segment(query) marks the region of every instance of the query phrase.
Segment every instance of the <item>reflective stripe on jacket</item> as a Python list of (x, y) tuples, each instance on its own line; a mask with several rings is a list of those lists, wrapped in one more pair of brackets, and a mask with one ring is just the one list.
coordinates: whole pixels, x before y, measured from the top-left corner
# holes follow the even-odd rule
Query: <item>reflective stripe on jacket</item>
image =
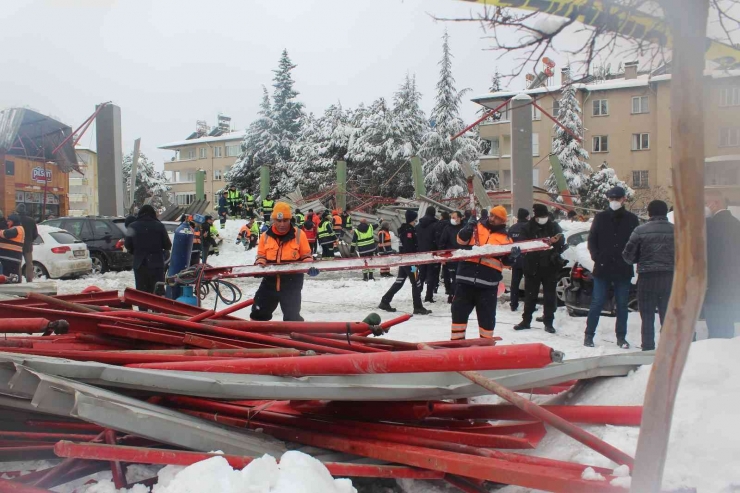
[[(272, 227), (261, 235), (258, 246), (256, 263), (265, 265), (304, 262), (309, 262), (313, 261), (311, 249), (305, 234), (298, 228), (293, 227), (284, 235), (277, 235)], [(276, 275), (276, 290), (280, 292), (280, 281), (281, 275)]]
[(363, 233), (357, 229), (354, 230), (352, 244), (353, 247), (357, 248), (358, 253), (363, 254), (371, 253), (376, 251), (376, 246), (373, 229), (372, 225), (368, 225), (367, 231)]
[(236, 205), (240, 203), (241, 201), (241, 197), (239, 192), (235, 190), (233, 191), (229, 190), (228, 193), (228, 202), (232, 205)]
[(344, 221), (340, 215), (334, 215), (333, 218), (333, 229), (336, 231), (341, 231), (343, 228)]
[[(476, 259), (471, 259), (459, 262), (457, 271), (456, 282), (462, 283), (489, 289), (497, 288), (502, 278), (503, 262), (497, 258), (493, 257), (484, 257)], [(489, 228), (479, 223), (470, 239), (466, 241), (461, 235), (465, 229), (464, 227), (458, 234), (457, 240), (459, 244), (471, 247), (485, 245), (500, 245), (513, 243), (506, 233), (505, 229), (498, 231), (490, 231)]]
[(318, 231), (317, 229), (319, 243), (322, 245), (326, 245), (333, 244), (337, 239), (337, 238), (332, 227), (332, 223), (328, 220), (323, 220), (319, 226)]
[(305, 221), (305, 217), (302, 213), (298, 213), (295, 215), (296, 219), (296, 225), (299, 227), (303, 226), (303, 225)]
[(274, 207), (275, 201), (273, 200), (266, 200), (266, 199), (262, 201), (262, 208), (263, 214), (271, 214), (272, 211)]
[(255, 199), (253, 195), (244, 193), (244, 201), (247, 207), (249, 208), (253, 208), (255, 204)]
[(378, 231), (378, 247), (379, 253), (391, 252), (391, 237), (389, 232), (382, 230)]
[(23, 245), (25, 236), (25, 232), (23, 226), (17, 225), (0, 231), (0, 258), (18, 262), (21, 262), (23, 255)]

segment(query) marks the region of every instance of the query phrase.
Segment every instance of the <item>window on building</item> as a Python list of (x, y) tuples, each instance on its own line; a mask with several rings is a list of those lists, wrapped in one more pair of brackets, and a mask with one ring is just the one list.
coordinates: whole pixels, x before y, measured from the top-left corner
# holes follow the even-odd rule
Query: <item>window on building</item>
[(534, 186), (539, 186), (539, 170), (538, 168), (534, 168), (532, 177)]
[(217, 146), (213, 148), (213, 154), (214, 158), (218, 158), (222, 157), (223, 149), (222, 147), (218, 146)]
[(490, 140), (491, 146), (489, 153), (489, 155), (495, 157), (499, 157), (500, 155), (500, 142), (499, 137), (495, 137)]
[(199, 159), (206, 159), (207, 155), (207, 149), (206, 147), (202, 147), (200, 148), (199, 149)]
[(593, 109), (592, 116), (606, 116), (609, 114), (608, 107), (608, 100), (606, 99), (593, 100)]
[(186, 149), (180, 152), (180, 159), (183, 160), (189, 160), (196, 159), (196, 149), (192, 148), (193, 149)]
[(638, 134), (632, 134), (632, 151), (643, 150), (649, 150), (649, 133), (640, 133)]
[(510, 157), (511, 153), (511, 136), (509, 135), (503, 135), (503, 139), (501, 151), (501, 156), (504, 157)]
[(240, 145), (238, 144), (236, 145), (227, 145), (226, 148), (226, 156), (229, 157), (238, 157), (240, 153)]
[(608, 136), (603, 135), (601, 136), (594, 136), (592, 142), (592, 152), (597, 153), (601, 153), (608, 152)]
[(541, 110), (533, 105), (532, 106), (532, 119), (535, 120), (541, 120), (542, 116)]
[(645, 170), (636, 170), (632, 172), (633, 188), (649, 188), (649, 171)]
[(560, 106), (560, 101), (556, 100), (554, 100), (553, 103), (552, 112), (552, 116), (556, 118), (559, 116)]
[(735, 147), (740, 146), (740, 127), (721, 127), (719, 134), (719, 147)]
[(219, 169), (214, 169), (214, 180), (222, 180), (222, 171)]
[(632, 114), (636, 114), (647, 113), (649, 112), (649, 101), (648, 96), (639, 96), (632, 98)]
[(186, 193), (176, 193), (176, 199), (177, 205), (183, 206), (184, 205), (188, 205), (192, 204), (195, 200), (195, 193), (190, 193), (184, 192)]
[(732, 86), (728, 87), (720, 88), (720, 107), (736, 106), (740, 106), (740, 86)]
[(196, 178), (196, 173), (194, 172), (186, 172), (185, 174), (184, 172), (185, 180), (182, 181), (189, 182), (194, 182)]
[(537, 133), (533, 133), (532, 136), (532, 155), (535, 156), (539, 156), (539, 134)]

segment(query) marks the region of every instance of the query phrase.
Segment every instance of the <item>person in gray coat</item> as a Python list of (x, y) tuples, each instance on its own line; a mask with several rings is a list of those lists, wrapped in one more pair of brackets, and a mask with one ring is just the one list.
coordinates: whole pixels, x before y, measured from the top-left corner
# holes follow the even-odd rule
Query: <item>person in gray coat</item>
[(656, 308), (658, 310), (661, 324), (663, 325), (672, 288), (675, 255), (674, 242), (674, 226), (667, 220), (668, 206), (664, 201), (654, 200), (648, 204), (649, 221), (645, 224), (638, 226), (632, 233), (622, 255), (625, 262), (629, 264), (636, 264), (639, 277), (638, 286), (638, 301), (642, 324), (642, 351), (655, 350), (654, 324)]

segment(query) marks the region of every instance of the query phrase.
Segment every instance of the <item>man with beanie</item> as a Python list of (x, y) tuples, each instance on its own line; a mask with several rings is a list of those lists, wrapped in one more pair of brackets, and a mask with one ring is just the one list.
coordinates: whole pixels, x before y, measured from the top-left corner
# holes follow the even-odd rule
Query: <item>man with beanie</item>
[[(422, 284), (418, 274), (418, 269), (414, 266), (400, 266), (397, 277), (394, 283), (388, 291), (382, 298), (381, 302), (378, 307), (383, 310), (391, 312), (397, 311), (390, 304), (395, 294), (401, 289), (407, 278), (410, 278), (414, 310), (414, 314), (426, 315), (432, 312), (424, 308), (421, 298)], [(415, 226), (416, 220), (418, 216), (417, 212), (412, 210), (407, 210), (405, 214), (406, 222), (398, 228), (398, 233), (400, 245), (400, 253), (405, 254), (418, 252), (418, 243)]]
[(616, 186), (608, 191), (606, 196), (609, 201), (609, 209), (595, 215), (588, 238), (588, 248), (594, 264), (592, 297), (587, 322), (584, 340), (585, 347), (594, 347), (594, 337), (609, 290), (613, 287), (617, 313), (615, 329), (618, 347), (628, 349), (631, 345), (626, 341), (629, 293), (634, 270), (632, 266), (623, 260), (622, 253), (632, 233), (639, 224), (637, 216), (624, 208), (626, 193), (623, 187)]
[[(463, 226), (462, 222), (463, 218), (462, 212), (454, 211), (450, 215), (449, 224), (445, 225), (438, 241), (438, 246), (440, 250), (453, 250), (461, 248), (457, 241), (457, 235)], [(447, 295), (447, 303), (451, 304), (453, 300), (455, 289), (455, 281), (458, 264), (458, 262), (446, 262), (443, 266), (445, 291)]]
[(541, 285), (543, 293), (544, 309), (543, 322), (547, 333), (555, 333), (556, 331), (553, 325), (557, 303), (556, 286), (559, 273), (562, 267), (559, 258), (564, 248), (564, 238), (561, 227), (550, 218), (548, 208), (542, 204), (534, 204), (533, 209), (534, 217), (522, 229), (519, 240), (529, 240), (544, 239), (552, 246), (550, 250), (531, 252), (524, 255), (523, 271), (525, 280), (525, 305), (521, 323), (515, 326), (513, 330), (521, 330), (530, 329), (532, 319)]
[(654, 324), (656, 308), (659, 313), (661, 325), (663, 325), (671, 292), (674, 266), (674, 226), (667, 220), (668, 206), (664, 201), (654, 200), (648, 204), (649, 222), (635, 228), (622, 254), (624, 260), (630, 265), (637, 264), (637, 271), (639, 275), (638, 292), (639, 309), (642, 322), (642, 351), (655, 350)]
[[(480, 338), (492, 338), (495, 326), (495, 320), (499, 283), (502, 279), (502, 271), (505, 263), (509, 266), (521, 253), (518, 247), (514, 247), (507, 257), (486, 257), (466, 260), (459, 262), (456, 280), (456, 289), (451, 308), (452, 319), (451, 340), (465, 339), (468, 320), (472, 309), (476, 310)], [(513, 243), (506, 233), (507, 211), (503, 206), (495, 206), (490, 212), (485, 220), (477, 221), (473, 215), (457, 235), (458, 244), (467, 249), (471, 249), (476, 246), (491, 245), (503, 245)]]
[[(312, 262), (313, 258), (307, 237), (303, 231), (291, 224), (291, 208), (286, 202), (277, 202), (274, 206), (271, 213), (271, 227), (260, 236), (255, 265), (265, 266), (278, 264)], [(255, 295), (250, 318), (259, 321), (270, 321), (272, 316), (279, 303), (282, 312), (284, 321), (304, 321), (300, 314), (301, 306), (301, 293), (304, 281), (304, 274), (286, 274), (282, 275), (268, 275), (264, 276)], [(311, 276), (318, 275), (318, 270), (312, 266), (307, 273)]]
[[(367, 219), (362, 218), (356, 229), (354, 229), (350, 252), (353, 256), (356, 252), (361, 257), (370, 257), (374, 256), (377, 250), (377, 247), (372, 226), (367, 223)], [(363, 281), (373, 280), (373, 269), (363, 269)]]
[[(524, 259), (521, 255), (513, 264), (511, 268), (512, 272), (512, 276), (510, 290), (510, 303), (511, 311), (516, 311), (519, 305), (520, 287), (521, 281), (524, 275)], [(508, 233), (510, 238), (515, 242), (523, 241), (522, 233), (524, 228), (528, 223), (529, 217), (529, 211), (521, 207), (517, 212), (517, 222), (509, 228)]]
[[(428, 206), (424, 216), (420, 219), (416, 228), (416, 232), (418, 240), (418, 252), (427, 252), (437, 250), (436, 237), (436, 228), (439, 221), (436, 217), (436, 209), (432, 206)], [(439, 264), (426, 264), (419, 267), (420, 280), (426, 284), (426, 295), (424, 301), (430, 303), (434, 303), (433, 296), (439, 277)]]
[[(32, 282), (34, 270), (33, 267), (33, 243), (39, 236), (39, 235), (36, 223), (33, 218), (27, 215), (26, 205), (21, 203), (16, 206), (16, 213), (19, 215), (24, 232), (23, 257), (24, 257), (25, 273), (26, 282)], [(19, 270), (18, 274), (22, 278), (24, 273)]]
[(124, 243), (127, 251), (133, 255), (133, 266), (136, 289), (150, 293), (154, 293), (156, 283), (165, 281), (165, 251), (171, 250), (172, 244), (166, 229), (156, 216), (156, 212), (150, 204), (143, 205), (137, 215), (137, 219), (129, 225), (126, 231)]

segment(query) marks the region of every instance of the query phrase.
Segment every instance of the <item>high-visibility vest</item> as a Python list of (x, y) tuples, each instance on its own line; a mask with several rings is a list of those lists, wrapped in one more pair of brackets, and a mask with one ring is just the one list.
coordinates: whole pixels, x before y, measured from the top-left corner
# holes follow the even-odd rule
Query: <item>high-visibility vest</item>
[(254, 196), (248, 193), (244, 193), (244, 201), (246, 205), (246, 207), (250, 208), (254, 208), (255, 202)]
[(340, 231), (343, 229), (343, 225), (344, 221), (340, 215), (334, 215), (333, 218), (333, 229), (336, 231)]
[(367, 253), (376, 249), (375, 244), (374, 234), (372, 226), (369, 226), (368, 230), (364, 234), (355, 228), (354, 232), (352, 246), (356, 247), (360, 253)]
[(229, 190), (228, 193), (228, 199), (227, 199), (231, 205), (237, 205), (241, 200), (239, 192), (235, 190), (233, 191)]
[(336, 236), (333, 229), (331, 224), (327, 219), (321, 222), (318, 228), (318, 235), (319, 243), (323, 245), (326, 244), (332, 243), (336, 240)]
[(378, 243), (379, 249), (384, 250), (388, 249), (389, 251), (391, 247), (391, 240), (390, 233), (384, 230), (380, 230), (378, 234)]
[(266, 199), (262, 201), (262, 208), (263, 214), (271, 214), (273, 210), (275, 202), (274, 200), (268, 200)]
[(201, 233), (200, 229), (196, 228), (192, 228), (194, 235), (193, 245), (200, 245), (201, 243)]
[[(461, 241), (458, 235), (458, 243), (462, 245), (470, 245), (478, 246), (492, 244), (492, 245), (503, 244), (509, 244), (514, 243), (505, 231), (499, 232), (492, 232), (480, 223), (476, 225), (477, 230), (468, 242)], [(482, 257), (475, 259), (469, 259), (464, 261), (483, 265), (499, 271), (503, 270), (504, 265), (498, 258), (492, 257)]]
[[(292, 238), (287, 239), (288, 235), (281, 237), (275, 234), (273, 230), (269, 230), (263, 233), (259, 240), (256, 261), (259, 264), (277, 264), (301, 262), (309, 262), (313, 260), (311, 248), (305, 235), (301, 229), (293, 227), (293, 233)], [(276, 290), (280, 292), (281, 282), (281, 275), (276, 275)]]
[[(23, 246), (25, 235), (24, 229), (20, 224), (4, 230), (0, 231), (0, 258), (3, 258), (14, 261), (21, 262), (23, 255)], [(7, 238), (2, 234), (6, 231), (10, 231), (15, 229), (17, 231), (17, 235), (13, 238)]]
[(298, 213), (295, 215), (296, 219), (296, 225), (299, 227), (303, 226), (303, 225), (305, 221), (305, 217), (302, 213)]
[(344, 224), (344, 228), (348, 229), (352, 229), (352, 220), (350, 215), (348, 214), (347, 214), (345, 223)]

